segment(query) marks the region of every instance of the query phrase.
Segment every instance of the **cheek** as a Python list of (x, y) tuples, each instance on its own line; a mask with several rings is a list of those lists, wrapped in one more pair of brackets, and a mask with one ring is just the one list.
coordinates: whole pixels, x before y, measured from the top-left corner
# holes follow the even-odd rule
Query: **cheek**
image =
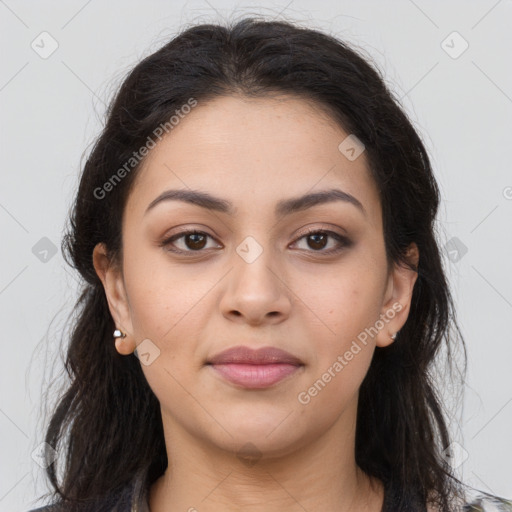
[(300, 293), (301, 299), (316, 316), (309, 316), (314, 321), (304, 326), (315, 349), (315, 358), (312, 368), (311, 393), (307, 392), (308, 397), (321, 403), (332, 400), (340, 406), (355, 395), (370, 365), (375, 346), (373, 328), (380, 316), (384, 275), (378, 265), (368, 266), (363, 258), (354, 258), (341, 267), (315, 281), (314, 287), (303, 284)]
[(308, 315), (314, 322), (322, 326), (322, 337), (324, 341), (329, 340), (329, 346), (341, 350), (347, 342), (354, 338), (366, 328), (374, 324), (379, 317), (380, 312), (383, 286), (383, 277), (374, 266), (372, 270), (360, 264), (348, 265), (348, 264), (321, 275), (317, 275), (314, 281), (314, 287), (310, 280), (296, 280), (299, 285), (295, 293), (315, 316)]
[(131, 319), (136, 337), (140, 339), (149, 338), (160, 344), (168, 343), (185, 324), (190, 336), (190, 328), (196, 325), (190, 320), (196, 316), (201, 309), (201, 301), (213, 285), (211, 275), (209, 278), (199, 271), (197, 266), (191, 265), (175, 266), (157, 249), (139, 244), (127, 238), (125, 245), (125, 254), (128, 255), (123, 262), (126, 289), (128, 294)]
[[(359, 388), (365, 377), (372, 360), (375, 344), (369, 330), (378, 318), (380, 304), (374, 287), (370, 286), (375, 281), (362, 279), (341, 280), (339, 286), (331, 286), (325, 294), (319, 295), (317, 290), (314, 298), (319, 311), (324, 311), (325, 323), (329, 328), (323, 327), (320, 331), (310, 328), (309, 337), (315, 347), (315, 359), (311, 366), (309, 376), (297, 397), (304, 420), (313, 420), (319, 427), (326, 428), (335, 421), (347, 408), (356, 406)], [(320, 336), (314, 332), (323, 332)]]
[(130, 315), (137, 345), (144, 340), (149, 340), (155, 345), (149, 345), (156, 356), (149, 365), (142, 365), (142, 369), (150, 386), (161, 403), (168, 401), (172, 403), (183, 402), (187, 399), (186, 389), (192, 389), (195, 377), (203, 362), (197, 343), (200, 339), (203, 326), (202, 322), (207, 313), (206, 308), (208, 304), (205, 298), (213, 284), (212, 278), (192, 270), (192, 266), (186, 267), (186, 271), (175, 268), (156, 251), (141, 248), (137, 251), (124, 252), (131, 255), (124, 262), (125, 285), (129, 298)]

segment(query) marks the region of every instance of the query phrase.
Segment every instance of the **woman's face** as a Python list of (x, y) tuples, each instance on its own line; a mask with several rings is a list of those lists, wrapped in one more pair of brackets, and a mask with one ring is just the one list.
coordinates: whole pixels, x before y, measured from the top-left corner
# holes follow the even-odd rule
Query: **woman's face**
[[(182, 432), (211, 446), (237, 452), (249, 446), (263, 455), (278, 456), (317, 440), (332, 428), (348, 436), (354, 432), (358, 390), (370, 364), (374, 348), (392, 343), (390, 336), (405, 324), (416, 273), (398, 267), (388, 273), (379, 196), (367, 167), (364, 149), (310, 103), (298, 98), (250, 99), (223, 97), (195, 107), (150, 152), (138, 174), (124, 212), (122, 271), (105, 266), (102, 245), (95, 249), (95, 266), (103, 280), (116, 326), (127, 332), (127, 338), (117, 346), (120, 353), (129, 353), (141, 342), (138, 352), (144, 374), (161, 405), (164, 427), (172, 435)], [(276, 365), (271, 369), (288, 375), (273, 384), (260, 376), (243, 384), (226, 379), (218, 368), (206, 363), (219, 352), (239, 345), (251, 348), (272, 347), (285, 350), (300, 360), (301, 366)], [(170, 198), (172, 190), (187, 194), (197, 192), (214, 198), (205, 208), (195, 202)], [(325, 192), (306, 201), (301, 197)], [(182, 235), (187, 231), (198, 231), (196, 235)]]

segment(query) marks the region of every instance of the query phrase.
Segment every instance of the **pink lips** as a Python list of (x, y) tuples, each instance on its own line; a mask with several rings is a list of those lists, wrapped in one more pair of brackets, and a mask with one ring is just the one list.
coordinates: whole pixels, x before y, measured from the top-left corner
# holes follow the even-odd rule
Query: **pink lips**
[(264, 347), (257, 350), (253, 350), (244, 346), (238, 346), (226, 350), (211, 358), (207, 363), (224, 378), (233, 383), (242, 387), (253, 389), (262, 389), (273, 385), (299, 370), (303, 365), (302, 361), (286, 351), (273, 347)]

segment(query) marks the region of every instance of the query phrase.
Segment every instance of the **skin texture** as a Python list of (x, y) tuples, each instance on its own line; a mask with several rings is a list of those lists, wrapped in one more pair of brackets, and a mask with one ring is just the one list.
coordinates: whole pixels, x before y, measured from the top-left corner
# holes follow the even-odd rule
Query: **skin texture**
[[(167, 471), (150, 489), (151, 512), (168, 512), (177, 510), (270, 512), (277, 511), (380, 511), (384, 494), (381, 482), (369, 479), (355, 464), (354, 448), (358, 390), (369, 367), (375, 347), (386, 347), (407, 319), (416, 273), (403, 267), (389, 267), (386, 259), (380, 201), (363, 153), (351, 162), (337, 147), (348, 135), (312, 102), (287, 96), (255, 99), (224, 97), (199, 104), (149, 153), (131, 191), (123, 217), (123, 253), (121, 265), (109, 261), (102, 243), (94, 249), (94, 266), (103, 283), (116, 326), (128, 335), (115, 343), (119, 354), (130, 354), (146, 338), (161, 352), (150, 365), (141, 365), (149, 384), (160, 402), (169, 464)], [(204, 362), (216, 353), (236, 345), (280, 347), (301, 359), (305, 365), (295, 374), (269, 388), (256, 391), (239, 388), (221, 378)], [(306, 391), (348, 350), (359, 334), (392, 309), (394, 304), (402, 308), (367, 343), (306, 405), (297, 400), (299, 393)], [(336, 187), (356, 197), (365, 208), (366, 215), (350, 203), (339, 201), (324, 203), (278, 219), (273, 210), (278, 201)], [(144, 214), (149, 204), (166, 189), (200, 190), (233, 202), (236, 212), (234, 216), (178, 201), (163, 201)], [(189, 253), (180, 256), (159, 244), (183, 228), (194, 228), (209, 235), (206, 239), (180, 238), (173, 246)], [(319, 241), (306, 234), (308, 229), (335, 231), (353, 242), (333, 255), (324, 253), (340, 246), (334, 237)], [(235, 250), (250, 235), (263, 250), (250, 264)], [(239, 453), (246, 453), (249, 442), (257, 453), (255, 461), (243, 461)], [(418, 264), (418, 249), (413, 243), (409, 254), (411, 263)]]

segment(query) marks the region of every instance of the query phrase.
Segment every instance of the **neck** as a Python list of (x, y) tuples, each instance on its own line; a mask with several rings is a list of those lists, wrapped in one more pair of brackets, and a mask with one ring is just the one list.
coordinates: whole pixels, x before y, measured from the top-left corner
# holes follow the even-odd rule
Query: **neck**
[(151, 487), (149, 496), (150, 512), (174, 512), (178, 510), (194, 512), (234, 512), (242, 509), (246, 512), (280, 512), (284, 510), (345, 512), (356, 510), (363, 512), (381, 512), (384, 498), (384, 488), (379, 480), (370, 478), (356, 465), (354, 452), (355, 440), (355, 427), (347, 432), (346, 424), (339, 422), (317, 439), (301, 446), (288, 447), (286, 453), (272, 454), (261, 453), (250, 446), (240, 450), (237, 455), (206, 443), (204, 438), (192, 436), (167, 417), (164, 425), (169, 464), (167, 470)]

